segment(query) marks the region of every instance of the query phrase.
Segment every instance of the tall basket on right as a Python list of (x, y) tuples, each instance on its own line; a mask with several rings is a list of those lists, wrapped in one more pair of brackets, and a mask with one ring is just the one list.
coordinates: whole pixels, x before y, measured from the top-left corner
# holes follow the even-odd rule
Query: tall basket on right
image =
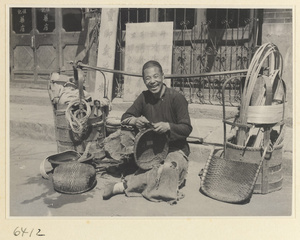
[[(256, 181), (254, 186), (253, 193), (265, 194), (282, 189), (283, 180), (282, 167), (283, 142), (284, 138), (284, 121), (286, 94), (286, 88), (285, 83), (282, 79), (283, 65), (282, 57), (276, 45), (270, 43), (266, 43), (258, 48), (253, 57), (246, 76), (242, 80), (242, 84), (241, 103), (238, 115), (234, 118), (230, 117), (226, 117), (225, 96), (226, 86), (231, 84), (234, 78), (230, 78), (224, 82), (222, 91), (223, 113), (224, 141), (224, 158), (233, 160), (254, 163), (263, 156), (264, 149), (267, 149)], [(227, 130), (228, 124), (234, 133), (230, 139), (227, 135)]]

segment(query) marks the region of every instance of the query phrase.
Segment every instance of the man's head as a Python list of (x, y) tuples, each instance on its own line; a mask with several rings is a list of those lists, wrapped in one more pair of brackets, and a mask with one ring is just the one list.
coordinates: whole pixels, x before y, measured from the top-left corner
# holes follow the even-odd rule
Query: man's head
[(164, 75), (162, 68), (159, 62), (151, 60), (151, 61), (146, 62), (143, 67), (142, 72), (144, 82), (149, 91), (153, 93), (159, 93), (161, 90), (163, 85)]

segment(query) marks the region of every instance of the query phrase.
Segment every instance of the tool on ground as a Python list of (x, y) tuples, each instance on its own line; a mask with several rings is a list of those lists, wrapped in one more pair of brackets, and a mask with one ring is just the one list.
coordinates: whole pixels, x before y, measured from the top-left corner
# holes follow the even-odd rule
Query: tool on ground
[(187, 139), (187, 141), (191, 143), (195, 143), (204, 144), (204, 142), (203, 138), (194, 136), (188, 136)]

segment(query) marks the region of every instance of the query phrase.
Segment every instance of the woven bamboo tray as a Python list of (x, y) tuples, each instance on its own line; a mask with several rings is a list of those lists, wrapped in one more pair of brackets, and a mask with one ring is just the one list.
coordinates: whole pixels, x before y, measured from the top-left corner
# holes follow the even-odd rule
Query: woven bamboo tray
[(201, 179), (201, 184), (200, 191), (206, 195), (214, 199), (225, 202), (234, 203), (246, 203), (250, 201), (258, 174), (260, 170), (260, 163), (253, 163), (238, 161), (236, 161), (215, 156), (211, 154), (208, 160), (204, 169), (203, 175)]

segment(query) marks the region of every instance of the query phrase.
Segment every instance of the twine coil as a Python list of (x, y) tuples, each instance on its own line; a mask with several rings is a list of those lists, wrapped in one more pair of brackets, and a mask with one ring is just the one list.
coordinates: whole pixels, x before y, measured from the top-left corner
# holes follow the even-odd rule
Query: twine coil
[[(87, 131), (87, 126), (88, 120), (91, 114), (91, 109), (88, 103), (83, 99), (79, 100), (80, 99), (77, 99), (70, 102), (66, 110), (66, 119), (70, 126), (73, 132), (73, 133), (77, 134), (79, 138)], [(82, 104), (82, 103), (86, 106), (84, 110), (84, 108), (80, 109), (80, 104)], [(79, 105), (79, 109), (75, 110), (74, 109)]]

